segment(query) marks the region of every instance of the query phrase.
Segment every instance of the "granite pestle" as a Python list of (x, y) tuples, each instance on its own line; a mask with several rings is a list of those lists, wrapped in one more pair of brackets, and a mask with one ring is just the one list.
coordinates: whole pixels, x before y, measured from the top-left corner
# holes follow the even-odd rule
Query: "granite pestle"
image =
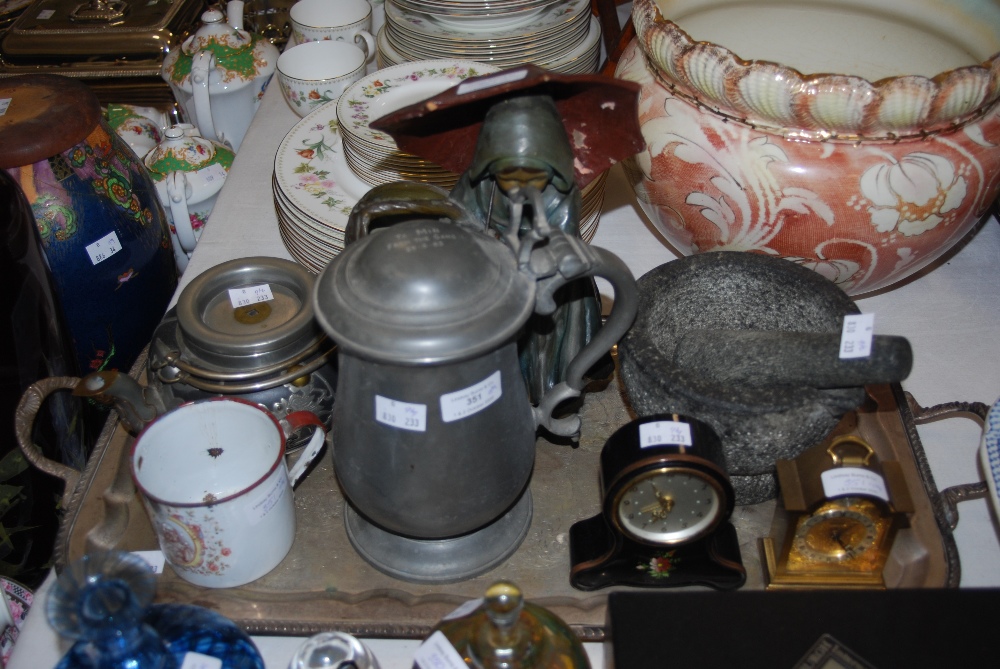
[(678, 368), (715, 384), (739, 384), (759, 387), (780, 385), (791, 386), (806, 386), (821, 389), (854, 387), (868, 384), (897, 382), (907, 378), (912, 367), (913, 357), (909, 341), (902, 336), (874, 335), (870, 355), (862, 358), (840, 358), (840, 333), (747, 330), (697, 329), (682, 334), (674, 353), (674, 363)]

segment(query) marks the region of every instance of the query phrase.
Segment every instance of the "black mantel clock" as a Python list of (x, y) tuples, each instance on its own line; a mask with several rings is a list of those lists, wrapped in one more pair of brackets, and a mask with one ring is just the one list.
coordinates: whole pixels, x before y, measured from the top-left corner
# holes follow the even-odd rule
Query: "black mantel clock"
[(734, 493), (726, 472), (720, 439), (708, 424), (677, 414), (661, 414), (636, 419), (617, 430), (608, 440), (601, 452), (602, 513), (574, 524), (570, 529), (571, 585), (584, 591), (615, 585), (661, 588), (700, 584), (720, 589), (739, 588), (746, 579), (735, 529), (728, 520), (734, 508)]

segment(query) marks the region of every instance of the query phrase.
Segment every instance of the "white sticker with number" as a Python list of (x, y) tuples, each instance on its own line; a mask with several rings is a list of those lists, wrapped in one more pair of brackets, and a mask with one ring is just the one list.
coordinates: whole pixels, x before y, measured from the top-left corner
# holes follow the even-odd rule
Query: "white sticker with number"
[(274, 300), (273, 295), (269, 284), (232, 289), (228, 291), (231, 303), (234, 309), (245, 306), (262, 302)]
[(845, 315), (840, 346), (840, 359), (847, 359), (868, 357), (871, 352), (871, 345), (874, 327), (874, 314), (870, 313)]
[(216, 181), (223, 180), (227, 177), (227, 172), (224, 166), (218, 163), (213, 163), (198, 171), (198, 175), (205, 181), (203, 182), (210, 184)]
[(395, 428), (421, 432), (426, 431), (426, 421), (427, 407), (423, 404), (401, 402), (377, 395), (375, 395), (375, 417), (376, 421)]
[(487, 408), (502, 396), (501, 377), (499, 369), (482, 381), (465, 389), (445, 394), (440, 397), (441, 413), (443, 422), (453, 422), (477, 413)]
[(821, 479), (825, 496), (829, 498), (851, 495), (861, 495), (878, 498), (888, 502), (888, 494), (884, 479), (878, 473), (858, 467), (841, 467), (821, 472)]
[(693, 441), (691, 433), (690, 424), (676, 421), (656, 421), (640, 424), (639, 429), (640, 447), (645, 448), (662, 445), (670, 445), (693, 446)]
[(122, 250), (122, 246), (115, 232), (113, 231), (87, 246), (86, 249), (93, 265), (96, 265)]
[(11, 103), (12, 98), (0, 98), (0, 116), (5, 115)]
[(418, 648), (414, 655), (415, 662), (422, 669), (467, 669), (467, 665), (461, 656), (442, 632), (438, 630), (425, 640)]
[(158, 550), (150, 550), (146, 551), (133, 551), (132, 553), (143, 559), (144, 561), (148, 563), (155, 574), (162, 574), (165, 563), (165, 557), (162, 551)]
[(180, 669), (221, 669), (223, 665), (223, 661), (219, 658), (198, 653), (189, 650), (184, 656)]

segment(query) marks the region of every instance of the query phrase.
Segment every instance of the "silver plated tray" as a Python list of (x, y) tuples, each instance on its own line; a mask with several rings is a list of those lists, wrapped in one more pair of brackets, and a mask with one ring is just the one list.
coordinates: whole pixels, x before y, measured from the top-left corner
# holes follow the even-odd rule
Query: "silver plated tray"
[[(343, 525), (343, 501), (327, 454), (296, 491), (297, 532), (291, 552), (275, 570), (252, 584), (230, 589), (207, 589), (188, 584), (167, 568), (159, 581), (157, 601), (192, 603), (219, 611), (253, 634), (305, 635), (335, 629), (363, 636), (422, 638), (440, 618), (464, 601), (481, 596), (488, 585), (500, 577), (516, 581), (530, 600), (554, 610), (585, 640), (603, 640), (608, 589), (587, 594), (569, 586), (569, 526), (600, 510), (598, 467), (600, 449), (612, 432), (632, 418), (616, 378), (603, 389), (588, 393), (582, 409), (583, 435), (578, 447), (539, 438), (531, 488), (535, 511), (528, 537), (509, 560), (485, 575), (454, 584), (414, 584), (390, 578), (369, 566), (351, 548)], [(952, 529), (957, 520), (953, 506), (968, 494), (977, 495), (976, 487), (945, 496), (935, 486), (916, 428), (916, 421), (967, 412), (977, 413), (978, 405), (958, 404), (924, 410), (896, 385), (869, 387), (870, 400), (836, 429), (857, 432), (873, 445), (881, 458), (899, 460), (918, 507), (908, 528), (901, 532), (886, 572), (888, 587), (957, 587), (961, 574)], [(155, 550), (156, 540), (129, 476), (127, 458), (132, 438), (111, 420), (69, 500), (56, 546), (56, 569), (95, 549)], [(757, 541), (770, 530), (775, 501), (736, 508), (733, 517), (748, 575), (744, 589), (762, 589), (763, 583)]]

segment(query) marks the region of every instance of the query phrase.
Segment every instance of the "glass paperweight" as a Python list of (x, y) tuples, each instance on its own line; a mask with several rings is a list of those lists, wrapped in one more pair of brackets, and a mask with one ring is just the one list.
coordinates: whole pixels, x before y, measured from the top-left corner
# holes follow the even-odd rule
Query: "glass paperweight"
[(442, 632), (467, 665), (481, 669), (545, 669), (556, 667), (563, 669), (590, 669), (590, 663), (581, 643), (568, 625), (557, 616), (543, 607), (525, 601), (519, 587), (507, 581), (499, 581), (489, 587), (481, 604), (470, 612), (446, 617), (434, 629)]
[(220, 614), (198, 606), (182, 604), (152, 604), (156, 588), (156, 577), (148, 563), (138, 556), (129, 553), (110, 551), (87, 555), (70, 565), (59, 577), (46, 603), (49, 622), (57, 632), (76, 641), (56, 669), (179, 669), (184, 666), (209, 666), (221, 669), (264, 669), (264, 662), (250, 637), (234, 623)]
[(289, 669), (379, 669), (379, 665), (375, 657), (361, 641), (349, 634), (341, 632), (324, 632), (310, 637), (298, 648), (289, 665)]

